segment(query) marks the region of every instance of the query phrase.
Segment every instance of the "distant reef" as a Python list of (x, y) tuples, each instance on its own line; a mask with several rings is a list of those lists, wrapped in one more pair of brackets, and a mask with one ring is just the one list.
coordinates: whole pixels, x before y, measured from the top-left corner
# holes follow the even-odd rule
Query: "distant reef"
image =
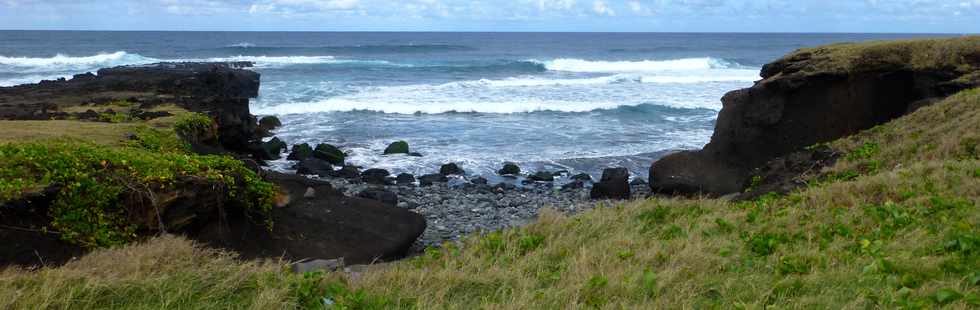
[(733, 91), (722, 97), (723, 105), (711, 141), (701, 150), (680, 152), (667, 156), (652, 164), (650, 171), (650, 186), (653, 191), (668, 194), (705, 194), (717, 196), (741, 192), (751, 186), (758, 186), (760, 170), (813, 169), (801, 163), (787, 165), (786, 157), (816, 165), (826, 165), (835, 154), (820, 154), (813, 146), (860, 132), (899, 117), (965, 89), (980, 86), (980, 36), (958, 38), (836, 44), (798, 50), (764, 66), (761, 73), (762, 79), (749, 88)]

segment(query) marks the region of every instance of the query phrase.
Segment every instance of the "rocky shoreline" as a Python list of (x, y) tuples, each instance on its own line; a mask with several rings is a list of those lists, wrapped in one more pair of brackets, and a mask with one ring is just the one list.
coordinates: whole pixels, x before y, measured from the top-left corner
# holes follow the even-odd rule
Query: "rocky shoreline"
[[(600, 180), (593, 180), (592, 176), (582, 173), (573, 175), (566, 171), (547, 171), (525, 172), (515, 163), (505, 163), (497, 173), (502, 181), (492, 184), (483, 176), (466, 174), (465, 168), (453, 163), (444, 164), (438, 172), (417, 177), (406, 173), (395, 175), (384, 169), (359, 167), (345, 164), (346, 153), (331, 144), (311, 145), (298, 143), (286, 157), (291, 163), (292, 170), (283, 172), (304, 175), (312, 179), (329, 182), (334, 188), (348, 196), (375, 200), (393, 207), (410, 210), (426, 218), (427, 228), (415, 245), (415, 251), (428, 247), (436, 247), (445, 242), (453, 242), (473, 233), (488, 232), (528, 224), (536, 218), (540, 210), (548, 208), (567, 214), (572, 214), (605, 205), (613, 205), (618, 202), (610, 199), (639, 199), (651, 194), (648, 185), (640, 177), (630, 181), (629, 171), (624, 168), (608, 168)], [(287, 148), (286, 144), (274, 136), (263, 144), (266, 159), (280, 159)], [(396, 140), (385, 151), (384, 156), (425, 156), (411, 151), (408, 142)], [(262, 119), (267, 124), (281, 124), (272, 115)], [(278, 125), (265, 127), (271, 136)]]

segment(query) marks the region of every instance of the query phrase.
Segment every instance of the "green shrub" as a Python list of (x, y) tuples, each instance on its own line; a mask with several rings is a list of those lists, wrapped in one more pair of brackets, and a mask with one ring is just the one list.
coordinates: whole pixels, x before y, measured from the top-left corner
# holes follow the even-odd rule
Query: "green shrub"
[(230, 201), (237, 202), (249, 212), (270, 213), (276, 194), (275, 185), (266, 182), (236, 159), (225, 156), (207, 156), (151, 151), (130, 147), (115, 148), (80, 142), (62, 141), (55, 142), (12, 144), (0, 144), (0, 201), (7, 201), (51, 187), (58, 189), (50, 208), (51, 226), (66, 241), (90, 247), (103, 247), (125, 243), (135, 239), (139, 223), (128, 220), (131, 215), (140, 214), (137, 210), (129, 210), (122, 200), (123, 195), (149, 194), (156, 190), (164, 190), (173, 185), (183, 177), (201, 177), (227, 188)]
[(183, 138), (187, 139), (198, 136), (201, 133), (209, 131), (214, 125), (214, 121), (207, 115), (199, 113), (185, 113), (177, 116), (177, 118), (173, 126), (174, 131)]

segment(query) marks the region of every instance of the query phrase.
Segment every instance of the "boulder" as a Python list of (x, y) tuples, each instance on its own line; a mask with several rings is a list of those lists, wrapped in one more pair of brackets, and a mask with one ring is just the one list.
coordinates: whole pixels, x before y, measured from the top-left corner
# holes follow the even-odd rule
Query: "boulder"
[(600, 181), (593, 185), (591, 196), (592, 199), (629, 199), (630, 197), (631, 191), (629, 183), (629, 171), (625, 168), (608, 168), (604, 170)]
[(473, 184), (481, 185), (485, 185), (488, 184), (488, 180), (485, 178), (481, 177), (477, 177), (469, 181)]
[(572, 180), (574, 180), (586, 182), (592, 182), (593, 180), (590, 174), (586, 173), (580, 173), (571, 177)]
[(392, 142), (383, 152), (384, 155), (395, 154), (410, 154), (408, 142), (403, 141)]
[(406, 173), (402, 173), (396, 176), (396, 184), (399, 185), (411, 185), (415, 183), (416, 179), (413, 174)]
[(554, 180), (554, 174), (550, 172), (544, 171), (539, 171), (534, 174), (528, 177), (530, 180), (540, 182), (553, 182)]
[(423, 154), (416, 152), (411, 152), (407, 155), (414, 157), (423, 157)]
[[(771, 160), (816, 144), (835, 140), (892, 120), (928, 103), (968, 88), (980, 86), (980, 79), (968, 77), (969, 72), (980, 70), (980, 58), (976, 52), (980, 43), (975, 37), (927, 40), (838, 44), (799, 50), (763, 67), (760, 80), (751, 87), (730, 92), (722, 98), (723, 108), (719, 114), (711, 141), (701, 150), (675, 153), (656, 161), (650, 168), (649, 186), (656, 193), (693, 195), (700, 193), (717, 196), (743, 191), (749, 184), (753, 171)], [(940, 59), (933, 55), (946, 55)], [(912, 59), (927, 59), (920, 62)]]
[(261, 151), (257, 155), (258, 159), (265, 160), (273, 160), (281, 158), (281, 153), (287, 148), (287, 144), (276, 137), (275, 137), (269, 141), (261, 143)]
[(366, 189), (358, 193), (357, 197), (378, 201), (386, 205), (393, 206), (397, 206), (398, 202), (398, 196), (393, 192), (382, 189), (371, 188), (373, 189)]
[(444, 175), (440, 174), (430, 174), (428, 175), (424, 175), (418, 178), (421, 186), (430, 186), (436, 183), (443, 183), (448, 182), (448, 177)]
[(317, 145), (313, 153), (313, 157), (328, 161), (332, 164), (337, 165), (343, 165), (347, 155), (338, 148), (330, 144), (323, 143)]
[(333, 167), (330, 163), (320, 159), (314, 158), (307, 158), (300, 161), (296, 166), (296, 173), (304, 175), (316, 175), (322, 177), (332, 176), (334, 173)]
[(259, 119), (258, 124), (256, 131), (259, 136), (266, 136), (271, 135), (271, 131), (272, 131), (282, 126), (281, 121), (275, 116), (266, 116)]
[(496, 172), (500, 175), (518, 175), (522, 172), (521, 171), (520, 167), (516, 164), (511, 162), (506, 162), (501, 169)]
[(355, 179), (361, 176), (360, 170), (355, 166), (347, 165), (336, 171), (330, 176), (337, 177), (347, 179)]
[(299, 144), (293, 146), (291, 151), (287, 158), (289, 160), (302, 160), (313, 156), (314, 149), (307, 143), (303, 143)]
[[(305, 259), (321, 259), (325, 260), (343, 258), (346, 264), (363, 264), (374, 263), (378, 259), (387, 260), (403, 257), (425, 229), (426, 223), (423, 217), (411, 211), (390, 206), (374, 200), (355, 197), (345, 197), (327, 182), (308, 179), (301, 176), (270, 173), (267, 179), (279, 185), (288, 203), (287, 207), (274, 209), (272, 232), (263, 223), (245, 216), (229, 215), (224, 221), (214, 221), (190, 237), (210, 245), (235, 250), (243, 259), (265, 258), (294, 260)], [(314, 188), (314, 196), (304, 197), (309, 188)]]
[(366, 183), (380, 185), (386, 185), (386, 178), (390, 175), (389, 171), (383, 169), (373, 168), (365, 170), (361, 174), (361, 180)]
[(561, 189), (566, 191), (571, 190), (581, 189), (584, 188), (585, 182), (579, 180), (575, 180), (566, 184), (562, 185)]
[(456, 163), (447, 163), (449, 164), (442, 165), (440, 169), (440, 174), (444, 176), (455, 175), (464, 175), (465, 173), (463, 169), (459, 167)]

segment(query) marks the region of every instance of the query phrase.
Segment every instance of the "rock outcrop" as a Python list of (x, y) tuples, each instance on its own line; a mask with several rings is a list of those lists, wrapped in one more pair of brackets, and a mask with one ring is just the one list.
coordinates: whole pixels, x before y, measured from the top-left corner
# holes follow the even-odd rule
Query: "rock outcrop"
[[(258, 95), (259, 73), (242, 69), (250, 63), (165, 63), (152, 65), (101, 69), (97, 74), (81, 74), (70, 80), (46, 81), (36, 84), (0, 88), (0, 120), (32, 120), (75, 119), (78, 112), (94, 106), (124, 103), (137, 112), (171, 103), (184, 109), (209, 115), (216, 123), (208, 139), (195, 137), (191, 143), (207, 141), (207, 152), (233, 155), (280, 188), (278, 200), (269, 216), (273, 225), (271, 230), (266, 227), (264, 219), (247, 214), (236, 203), (224, 200), (229, 189), (209, 183), (209, 179), (178, 178), (170, 185), (172, 194), (164, 197), (171, 205), (161, 214), (139, 215), (139, 219), (147, 231), (138, 232), (140, 236), (149, 236), (162, 231), (185, 234), (189, 238), (238, 251), (244, 257), (333, 259), (340, 258), (352, 263), (370, 263), (378, 259), (392, 259), (403, 255), (426, 228), (425, 219), (415, 213), (386, 204), (398, 203), (389, 196), (375, 195), (374, 200), (345, 196), (326, 183), (314, 181), (301, 176), (262, 172), (255, 161), (245, 157), (252, 154), (258, 160), (278, 158), (287, 145), (278, 139), (262, 144), (257, 128), (257, 119), (249, 113), (248, 99)], [(88, 250), (62, 241), (57, 235), (44, 229), (52, 221), (47, 211), (59, 190), (52, 186), (52, 191), (42, 191), (15, 201), (0, 201), (0, 266), (13, 265), (59, 264)], [(358, 177), (357, 168), (345, 167), (337, 171), (321, 157), (343, 164), (344, 153), (330, 145), (320, 145), (314, 150), (306, 146), (293, 149), (296, 157), (307, 157), (299, 168), (308, 174), (327, 175), (350, 173)], [(140, 203), (144, 201), (121, 197), (119, 204)], [(265, 132), (277, 123), (267, 118)], [(88, 109), (87, 114), (100, 114)]]
[(681, 152), (666, 156), (652, 165), (650, 171), (650, 186), (655, 192), (666, 193), (723, 195), (744, 190), (751, 178), (751, 171), (770, 160), (818, 143), (831, 141), (883, 123), (908, 113), (917, 108), (962, 90), (980, 85), (980, 36), (948, 39), (840, 44), (799, 50), (763, 67), (760, 80), (753, 87), (728, 93), (722, 99), (723, 105), (711, 141), (702, 150)]
[(165, 63), (140, 66), (131, 66), (101, 69), (95, 74), (80, 74), (69, 80), (46, 81), (36, 84), (29, 84), (11, 87), (0, 87), (0, 120), (47, 120), (70, 116), (66, 109), (92, 103), (102, 103), (119, 99), (125, 99), (145, 107), (170, 103), (194, 112), (205, 113), (215, 119), (220, 135), (219, 139), (223, 147), (231, 151), (247, 153), (256, 149), (256, 118), (249, 113), (249, 99), (258, 96), (260, 75), (256, 72), (240, 69), (253, 66), (248, 62), (232, 63)]

